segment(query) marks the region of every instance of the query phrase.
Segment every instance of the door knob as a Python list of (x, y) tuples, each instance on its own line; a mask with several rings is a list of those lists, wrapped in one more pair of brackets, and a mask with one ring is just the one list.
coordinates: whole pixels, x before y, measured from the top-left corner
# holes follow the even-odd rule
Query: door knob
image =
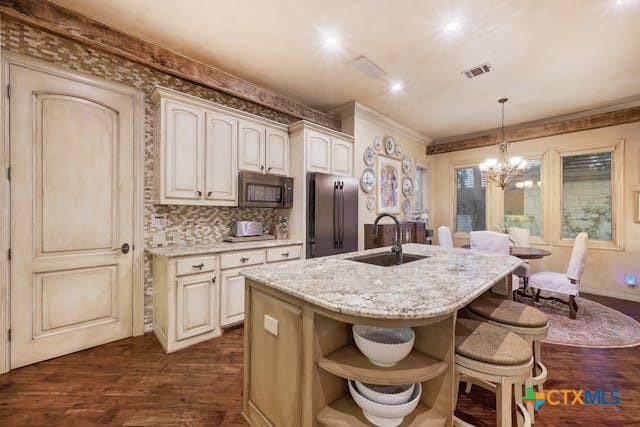
[(130, 248), (129, 244), (128, 243), (124, 243), (121, 247), (114, 250), (114, 252), (121, 252), (122, 254), (126, 254), (129, 252)]

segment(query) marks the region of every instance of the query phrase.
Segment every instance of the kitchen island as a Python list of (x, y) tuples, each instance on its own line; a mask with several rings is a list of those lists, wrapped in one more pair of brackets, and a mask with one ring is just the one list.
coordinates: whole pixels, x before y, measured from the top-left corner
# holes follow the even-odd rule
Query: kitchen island
[[(407, 244), (404, 248), (405, 259), (420, 258), (400, 265), (382, 266), (391, 253), (385, 248), (243, 270), (246, 279), (244, 405), (244, 415), (252, 426), (371, 426), (349, 395), (346, 378), (377, 384), (401, 384), (420, 382), (423, 390), (421, 403), (415, 411), (404, 419), (402, 426), (448, 426), (453, 424), (454, 396), (454, 336), (457, 311), (500, 282), (510, 283), (511, 273), (522, 263), (518, 258), (463, 249), (447, 249), (429, 245)], [(354, 345), (351, 330), (353, 324), (393, 327), (413, 327), (416, 336), (414, 348), (409, 356), (393, 367), (383, 368), (372, 364)]]

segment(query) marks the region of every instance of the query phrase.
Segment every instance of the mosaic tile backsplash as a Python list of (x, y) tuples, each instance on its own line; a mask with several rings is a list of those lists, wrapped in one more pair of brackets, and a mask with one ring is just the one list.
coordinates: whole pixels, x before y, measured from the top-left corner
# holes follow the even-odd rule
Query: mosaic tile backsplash
[[(0, 32), (0, 43), (3, 50), (40, 59), (73, 70), (89, 73), (95, 76), (129, 85), (145, 92), (145, 238), (147, 247), (152, 245), (152, 233), (158, 230), (151, 227), (151, 216), (155, 213), (168, 215), (164, 230), (168, 238), (176, 233), (185, 243), (220, 241), (223, 235), (230, 233), (230, 223), (237, 219), (262, 220), (269, 229), (276, 216), (275, 210), (267, 209), (185, 206), (153, 206), (152, 201), (153, 148), (153, 117), (149, 95), (157, 84), (222, 104), (289, 125), (299, 119), (172, 76), (120, 57), (85, 45), (76, 41), (55, 35), (4, 16)], [(152, 292), (151, 257), (145, 256), (145, 333), (152, 329)]]

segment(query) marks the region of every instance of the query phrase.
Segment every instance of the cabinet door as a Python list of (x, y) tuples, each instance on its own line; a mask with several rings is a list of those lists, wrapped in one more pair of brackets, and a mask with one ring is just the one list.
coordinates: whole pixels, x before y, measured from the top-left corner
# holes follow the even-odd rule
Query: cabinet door
[(204, 169), (203, 153), (204, 149), (204, 112), (197, 108), (166, 100), (165, 109), (165, 197), (169, 198), (192, 199), (200, 199), (203, 191)]
[(257, 172), (264, 172), (264, 163), (265, 129), (264, 127), (254, 123), (246, 121), (239, 121), (239, 128), (238, 151), (238, 169)]
[(329, 137), (320, 133), (312, 131), (307, 131), (306, 142), (306, 147), (307, 151), (306, 155), (307, 163), (307, 171), (312, 172), (330, 173), (330, 159), (331, 141)]
[(210, 201), (219, 201), (221, 205), (237, 205), (237, 120), (230, 116), (214, 112), (206, 112), (205, 147), (205, 198)]
[(221, 307), (220, 311), (221, 315), (221, 326), (226, 326), (244, 320), (244, 301), (245, 281), (244, 276), (239, 275), (239, 270), (231, 270), (221, 272)]
[(176, 318), (176, 336), (177, 340), (183, 339), (211, 331), (218, 327), (218, 320), (216, 316), (216, 309), (218, 298), (217, 286), (214, 274), (203, 274), (186, 276), (177, 279)]
[(332, 173), (336, 175), (351, 176), (353, 175), (353, 144), (350, 142), (338, 139), (332, 138), (332, 146), (331, 159)]
[(289, 140), (288, 133), (280, 130), (267, 128), (266, 133), (265, 162), (266, 172), (269, 174), (282, 175), (287, 176), (289, 172)]

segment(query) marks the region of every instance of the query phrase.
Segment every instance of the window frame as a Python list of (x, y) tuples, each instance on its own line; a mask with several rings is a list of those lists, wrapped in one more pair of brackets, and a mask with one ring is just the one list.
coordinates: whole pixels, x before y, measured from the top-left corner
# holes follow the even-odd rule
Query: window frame
[[(481, 161), (467, 160), (469, 161), (455, 162), (450, 162), (450, 180), (451, 184), (450, 189), (451, 195), (450, 199), (451, 203), (450, 208), (450, 222), (454, 239), (470, 239), (470, 232), (458, 232), (457, 227), (457, 169), (478, 167)], [(490, 201), (490, 190), (491, 186), (488, 182), (485, 191), (485, 228), (489, 231), (491, 222)]]
[(618, 251), (624, 251), (624, 234), (621, 229), (624, 225), (624, 199), (623, 195), (624, 181), (624, 138), (613, 141), (584, 144), (580, 149), (560, 149), (554, 150), (554, 170), (555, 168), (553, 191), (550, 200), (552, 209), (559, 213), (558, 217), (553, 219), (552, 228), (552, 246), (572, 247), (575, 239), (562, 237), (563, 189), (563, 157), (582, 155), (605, 152), (612, 152), (611, 185), (611, 212), (612, 239), (607, 241), (588, 238), (588, 248)]

